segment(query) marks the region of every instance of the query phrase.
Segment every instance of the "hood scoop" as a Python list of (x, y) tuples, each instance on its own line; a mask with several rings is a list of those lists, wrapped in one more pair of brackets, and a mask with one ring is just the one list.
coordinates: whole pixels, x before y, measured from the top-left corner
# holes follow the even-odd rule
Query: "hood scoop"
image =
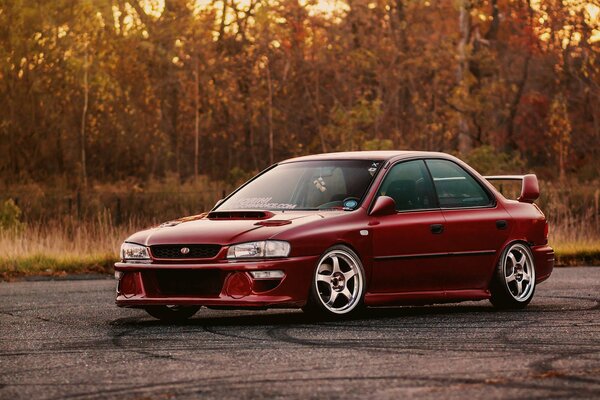
[(282, 226), (287, 225), (292, 223), (292, 221), (290, 220), (268, 220), (264, 221), (260, 221), (254, 224), (254, 225), (259, 226), (271, 227), (278, 226)]
[(175, 220), (168, 221), (163, 223), (159, 225), (160, 228), (177, 226), (178, 225), (184, 222), (186, 222), (198, 220), (203, 218), (206, 217), (207, 213), (203, 213), (201, 214), (185, 217)]
[(274, 214), (268, 211), (213, 211), (208, 214), (208, 219), (215, 220), (262, 220), (271, 218)]

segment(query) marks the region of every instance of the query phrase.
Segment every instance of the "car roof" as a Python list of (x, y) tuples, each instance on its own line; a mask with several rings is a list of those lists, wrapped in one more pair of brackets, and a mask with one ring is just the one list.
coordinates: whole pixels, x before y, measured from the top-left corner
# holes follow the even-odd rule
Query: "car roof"
[(445, 153), (437, 152), (415, 151), (353, 151), (351, 152), (335, 152), (304, 156), (288, 159), (281, 162), (282, 163), (305, 161), (332, 160), (373, 160), (386, 161), (392, 159), (396, 159), (418, 157), (436, 157), (451, 158), (451, 156)]

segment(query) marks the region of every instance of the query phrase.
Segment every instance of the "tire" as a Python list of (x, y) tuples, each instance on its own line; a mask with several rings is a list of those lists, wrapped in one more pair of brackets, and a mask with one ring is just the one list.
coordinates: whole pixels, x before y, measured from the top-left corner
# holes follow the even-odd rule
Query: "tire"
[(192, 317), (200, 308), (199, 306), (172, 306), (161, 305), (157, 306), (149, 306), (145, 308), (146, 312), (153, 317), (166, 322), (179, 322), (184, 321)]
[(535, 289), (535, 266), (533, 256), (529, 247), (525, 244), (521, 242), (515, 242), (507, 246), (502, 253), (498, 264), (496, 268), (490, 289), (491, 293), (490, 301), (496, 308), (503, 309), (521, 309), (526, 307), (531, 301), (534, 295)]
[(303, 311), (316, 316), (329, 317), (338, 317), (357, 312), (363, 305), (366, 282), (364, 269), (358, 255), (348, 247), (341, 245), (337, 245), (328, 249), (319, 259), (311, 280), (311, 288), (307, 304), (303, 307)]

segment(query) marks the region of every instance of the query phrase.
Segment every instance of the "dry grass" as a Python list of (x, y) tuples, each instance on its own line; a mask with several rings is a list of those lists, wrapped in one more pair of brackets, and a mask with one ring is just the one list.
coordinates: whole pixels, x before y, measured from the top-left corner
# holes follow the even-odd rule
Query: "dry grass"
[(550, 245), (554, 248), (558, 266), (564, 266), (587, 265), (600, 265), (600, 228), (597, 217), (594, 214), (581, 217), (573, 217), (569, 215), (565, 215), (557, 221), (550, 222)]
[[(120, 245), (124, 239), (137, 230), (150, 226), (155, 222), (132, 220), (119, 225), (115, 225), (109, 211), (104, 210), (97, 218), (83, 222), (71, 217), (60, 218), (48, 223), (28, 223), (18, 230), (0, 230), (0, 278), (7, 279), (17, 276), (36, 274), (58, 275), (69, 273), (78, 273), (95, 272), (111, 273), (113, 264), (117, 259)], [(589, 208), (589, 212), (574, 218), (570, 212), (562, 212), (558, 207), (548, 204), (550, 224), (550, 245), (556, 249), (557, 265), (600, 265), (600, 227), (596, 210)]]
[(46, 225), (27, 224), (21, 232), (5, 231), (0, 232), (0, 251), (3, 257), (16, 257), (24, 255), (41, 254), (49, 256), (56, 256), (86, 254), (99, 254), (116, 253), (122, 240), (130, 234), (137, 228), (131, 224), (115, 227), (109, 218), (99, 218), (98, 220), (85, 223), (79, 223), (73, 219), (60, 223), (56, 221)]
[(118, 226), (113, 225), (112, 220), (107, 212), (95, 220), (82, 223), (70, 218), (60, 222), (56, 221), (49, 224), (27, 224), (21, 230), (0, 231), (0, 276), (6, 279), (16, 276), (35, 274), (47, 274), (52, 275), (70, 273), (102, 272), (111, 273), (113, 264), (117, 259), (121, 242), (132, 233), (140, 229), (143, 225), (134, 221)]
[(580, 223), (575, 226), (569, 224), (555, 225), (555, 229), (551, 233), (549, 240), (550, 244), (555, 250), (556, 262), (557, 266), (595, 265), (600, 266), (600, 236), (597, 232), (597, 230), (592, 228), (589, 223)]

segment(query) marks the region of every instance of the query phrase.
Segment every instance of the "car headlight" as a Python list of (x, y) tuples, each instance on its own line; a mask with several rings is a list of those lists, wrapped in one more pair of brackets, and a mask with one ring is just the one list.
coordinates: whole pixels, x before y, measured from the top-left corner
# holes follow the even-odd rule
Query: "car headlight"
[(125, 242), (122, 244), (120, 252), (122, 261), (150, 261), (150, 255), (147, 247), (139, 244)]
[(233, 259), (240, 258), (259, 258), (282, 257), (286, 257), (289, 255), (291, 247), (289, 243), (284, 241), (266, 240), (267, 241), (247, 242), (230, 246), (227, 253), (227, 258)]

